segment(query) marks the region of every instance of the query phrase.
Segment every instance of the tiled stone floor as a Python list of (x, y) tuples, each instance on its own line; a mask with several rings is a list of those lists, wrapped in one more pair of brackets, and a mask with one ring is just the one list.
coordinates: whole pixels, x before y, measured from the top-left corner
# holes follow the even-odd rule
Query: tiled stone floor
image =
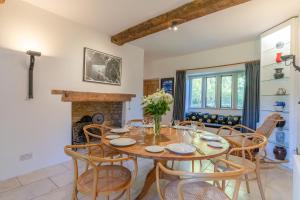
[[(21, 176), (0, 182), (0, 200), (70, 200), (71, 198), (73, 170), (72, 162), (70, 161), (43, 169)], [(279, 168), (274, 168), (272, 169), (266, 169), (262, 170), (262, 180), (266, 195), (267, 200), (292, 200), (292, 176), (289, 171)], [(142, 188), (147, 172), (152, 168), (152, 161), (145, 159), (139, 159), (139, 173), (132, 192), (132, 196), (135, 197)], [(257, 200), (261, 199), (257, 185), (255, 181), (250, 181), (250, 195), (246, 191), (245, 183), (242, 184), (239, 194), (239, 199), (244, 200)], [(155, 184), (154, 184), (145, 199), (146, 200), (158, 200)], [(177, 169), (185, 169), (190, 168), (190, 162), (175, 163)], [(212, 171), (212, 165), (208, 162), (203, 162), (203, 170), (207, 172)], [(228, 182), (226, 191), (230, 195), (232, 191), (232, 183)], [(79, 200), (87, 200), (91, 198), (79, 194)], [(84, 165), (80, 164), (80, 170), (84, 170)], [(130, 169), (130, 164), (126, 163), (126, 164)], [(104, 199), (100, 197), (99, 199)]]

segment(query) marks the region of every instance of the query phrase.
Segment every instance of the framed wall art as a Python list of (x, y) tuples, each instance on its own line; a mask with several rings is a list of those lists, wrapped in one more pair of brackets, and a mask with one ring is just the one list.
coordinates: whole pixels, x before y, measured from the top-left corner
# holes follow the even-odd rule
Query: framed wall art
[(170, 78), (162, 78), (161, 81), (161, 89), (164, 89), (164, 91), (172, 95), (174, 95), (174, 78), (172, 77)]
[(121, 85), (121, 78), (122, 58), (118, 57), (98, 51), (84, 47), (84, 66), (83, 81), (93, 82), (107, 84), (117, 85)]

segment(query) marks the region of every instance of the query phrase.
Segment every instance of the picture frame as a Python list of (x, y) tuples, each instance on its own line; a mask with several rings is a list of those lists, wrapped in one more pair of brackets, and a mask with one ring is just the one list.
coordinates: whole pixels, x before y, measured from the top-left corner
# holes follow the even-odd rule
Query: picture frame
[(83, 81), (90, 82), (106, 84), (115, 85), (121, 86), (122, 67), (122, 58), (95, 50), (85, 47), (84, 48), (84, 53), (83, 74)]
[(160, 85), (161, 85), (161, 89), (164, 89), (165, 92), (171, 94), (173, 97), (174, 95), (174, 77), (170, 77), (168, 78), (161, 78)]

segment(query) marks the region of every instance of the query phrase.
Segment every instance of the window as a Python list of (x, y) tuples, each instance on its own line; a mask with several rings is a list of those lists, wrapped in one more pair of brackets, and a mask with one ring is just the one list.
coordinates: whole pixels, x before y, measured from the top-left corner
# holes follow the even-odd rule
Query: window
[(228, 75), (226, 76), (221, 76), (221, 107), (224, 108), (231, 108), (232, 106), (232, 75)]
[(202, 78), (194, 78), (192, 79), (191, 80), (191, 91), (190, 106), (196, 108), (197, 108), (201, 107), (202, 103)]
[(206, 75), (196, 75), (194, 74), (188, 77), (189, 84), (189, 88), (187, 92), (188, 96), (188, 108), (213, 108), (236, 109), (243, 109), (244, 98), (245, 80), (245, 75), (244, 71), (236, 71), (234, 72), (230, 72), (214, 74)]
[(216, 89), (217, 81), (216, 77), (207, 77), (206, 80), (206, 107), (208, 107), (215, 108), (216, 106)]

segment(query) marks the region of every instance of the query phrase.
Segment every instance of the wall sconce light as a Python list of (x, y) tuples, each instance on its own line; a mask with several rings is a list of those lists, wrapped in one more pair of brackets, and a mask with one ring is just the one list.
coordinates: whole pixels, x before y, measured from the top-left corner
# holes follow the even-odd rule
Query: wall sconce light
[(29, 73), (29, 77), (28, 94), (28, 98), (31, 99), (33, 98), (33, 72), (35, 61), (35, 56), (41, 56), (41, 52), (38, 52), (29, 50), (25, 53), (29, 55), (30, 55), (30, 60)]
[[(284, 61), (286, 66), (290, 66), (292, 64), (295, 69), (295, 70), (300, 72), (300, 67), (296, 65), (296, 62), (295, 55), (284, 55), (286, 56), (281, 56), (281, 60)], [(289, 63), (287, 63), (288, 60), (293, 60)]]

